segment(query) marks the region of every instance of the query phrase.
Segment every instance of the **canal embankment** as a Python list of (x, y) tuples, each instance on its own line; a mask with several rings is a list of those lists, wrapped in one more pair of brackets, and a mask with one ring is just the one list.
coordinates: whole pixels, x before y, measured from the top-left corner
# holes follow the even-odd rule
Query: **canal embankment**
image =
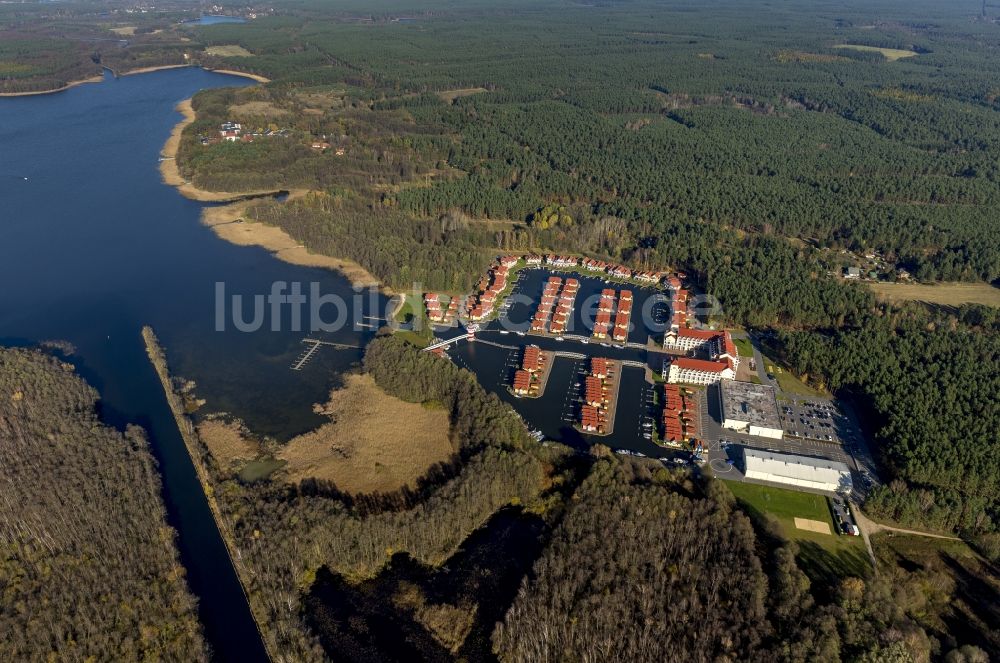
[(247, 607), (252, 615), (262, 649), (269, 660), (274, 660), (267, 650), (266, 641), (260, 628), (261, 616), (251, 601), (244, 579), (248, 572), (243, 563), (231, 529), (224, 518), (215, 496), (210, 472), (206, 464), (207, 450), (199, 439), (193, 423), (185, 412), (185, 406), (182, 398), (173, 387), (166, 356), (152, 328), (145, 325), (141, 331), (148, 357), (159, 379), (166, 399), (199, 481), (219, 535), (225, 545), (231, 566), (240, 584)]

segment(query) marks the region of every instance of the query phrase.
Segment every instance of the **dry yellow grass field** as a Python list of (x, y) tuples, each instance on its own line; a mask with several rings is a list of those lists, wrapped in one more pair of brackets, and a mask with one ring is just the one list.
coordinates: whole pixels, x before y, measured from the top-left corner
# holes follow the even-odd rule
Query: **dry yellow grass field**
[(876, 52), (880, 53), (889, 61), (895, 61), (904, 58), (918, 56), (918, 53), (909, 50), (875, 47), (863, 45), (845, 44), (834, 46), (840, 49), (847, 49), (866, 52)]
[(332, 391), (329, 402), (319, 411), (331, 418), (330, 422), (309, 433), (293, 438), (276, 456), (287, 463), (282, 471), (286, 480), (294, 482), (307, 478), (331, 480), (340, 490), (351, 493), (389, 492), (414, 483), (431, 465), (448, 459), (454, 451), (449, 439), (449, 423), (446, 411), (403, 401), (387, 394), (377, 386), (371, 376), (354, 374), (346, 377), (344, 389)]
[(253, 56), (253, 53), (238, 45), (233, 44), (223, 45), (209, 46), (204, 50), (210, 55), (222, 57), (249, 57)]
[(131, 36), (135, 34), (136, 30), (136, 26), (124, 26), (120, 27), (110, 28), (110, 32), (111, 31), (119, 35), (126, 36)]
[(197, 433), (221, 468), (234, 471), (241, 462), (255, 459), (260, 453), (260, 448), (256, 443), (245, 438), (239, 425), (235, 423), (215, 419), (202, 422), (197, 427)]
[(831, 532), (829, 524), (825, 522), (809, 519), (794, 517), (795, 528), (807, 531), (824, 534), (831, 534)]
[(488, 91), (484, 88), (477, 87), (473, 88), (457, 89), (438, 92), (437, 95), (440, 99), (446, 103), (453, 103), (455, 99)]
[(1000, 289), (986, 283), (949, 282), (931, 285), (902, 283), (874, 283), (868, 284), (880, 300), (895, 302), (911, 300), (950, 306), (957, 306), (967, 303), (1000, 307)]

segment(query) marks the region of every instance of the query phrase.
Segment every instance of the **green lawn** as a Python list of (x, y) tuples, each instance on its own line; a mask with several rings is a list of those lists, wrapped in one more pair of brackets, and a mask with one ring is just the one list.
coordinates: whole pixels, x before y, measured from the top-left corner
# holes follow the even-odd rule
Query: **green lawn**
[(789, 370), (776, 363), (768, 357), (764, 356), (765, 371), (770, 375), (774, 375), (778, 383), (780, 390), (789, 394), (806, 397), (823, 397), (823, 393), (809, 386), (799, 379)]
[(749, 339), (745, 338), (738, 338), (733, 340), (737, 348), (738, 354), (742, 357), (748, 358), (753, 357), (753, 352), (752, 345)]
[[(412, 317), (416, 314), (413, 308), (413, 300), (414, 294), (409, 297), (407, 297), (403, 304), (396, 313), (396, 322), (409, 322)], [(422, 303), (418, 302), (417, 305), (423, 307)]]
[[(725, 481), (725, 485), (729, 488), (741, 506), (755, 522), (762, 523), (767, 521), (769, 517), (777, 522), (781, 535), (799, 545), (798, 561), (802, 569), (815, 581), (829, 582), (848, 575), (865, 576), (870, 570), (870, 562), (862, 538), (837, 534), (827, 498), (822, 495), (734, 481)], [(799, 529), (794, 524), (795, 517), (826, 522), (830, 527), (831, 534), (826, 534)]]

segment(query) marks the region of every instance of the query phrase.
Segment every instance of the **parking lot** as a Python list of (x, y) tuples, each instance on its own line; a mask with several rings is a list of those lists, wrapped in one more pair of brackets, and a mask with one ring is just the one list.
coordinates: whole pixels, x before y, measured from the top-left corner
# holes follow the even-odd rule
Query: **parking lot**
[(848, 424), (847, 420), (832, 403), (817, 400), (805, 401), (798, 401), (790, 400), (779, 403), (782, 425), (787, 437), (797, 438), (806, 441), (840, 442), (842, 436), (848, 433)]
[(842, 405), (831, 399), (792, 397), (782, 393), (778, 403), (785, 435), (783, 440), (752, 436), (721, 427), (721, 410), (716, 393), (711, 388), (700, 390), (699, 398), (702, 438), (705, 442), (708, 461), (716, 475), (732, 480), (744, 480), (739, 468), (742, 446), (782, 453), (822, 458), (845, 463), (852, 470), (855, 491), (864, 495), (877, 481), (874, 472), (874, 464), (854, 415)]

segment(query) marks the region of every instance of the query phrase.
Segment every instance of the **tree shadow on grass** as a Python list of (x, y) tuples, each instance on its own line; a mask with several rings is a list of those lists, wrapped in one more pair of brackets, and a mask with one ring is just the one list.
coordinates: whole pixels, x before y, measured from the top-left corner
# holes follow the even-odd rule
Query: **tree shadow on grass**
[(961, 610), (957, 610), (951, 615), (942, 616), (950, 634), (960, 642), (974, 644), (986, 650), (994, 660), (1000, 660), (1000, 594), (995, 587), (978, 574), (990, 573), (990, 567), (979, 567), (978, 573), (951, 555), (941, 552), (940, 558), (956, 582), (955, 597), (960, 599), (978, 619), (974, 621), (963, 615)]
[(871, 573), (870, 560), (866, 550), (859, 546), (841, 549), (836, 551), (830, 550), (815, 542), (798, 540), (799, 552), (797, 557), (800, 568), (809, 577), (818, 592), (827, 587), (832, 592), (842, 579), (849, 576), (866, 577)]

